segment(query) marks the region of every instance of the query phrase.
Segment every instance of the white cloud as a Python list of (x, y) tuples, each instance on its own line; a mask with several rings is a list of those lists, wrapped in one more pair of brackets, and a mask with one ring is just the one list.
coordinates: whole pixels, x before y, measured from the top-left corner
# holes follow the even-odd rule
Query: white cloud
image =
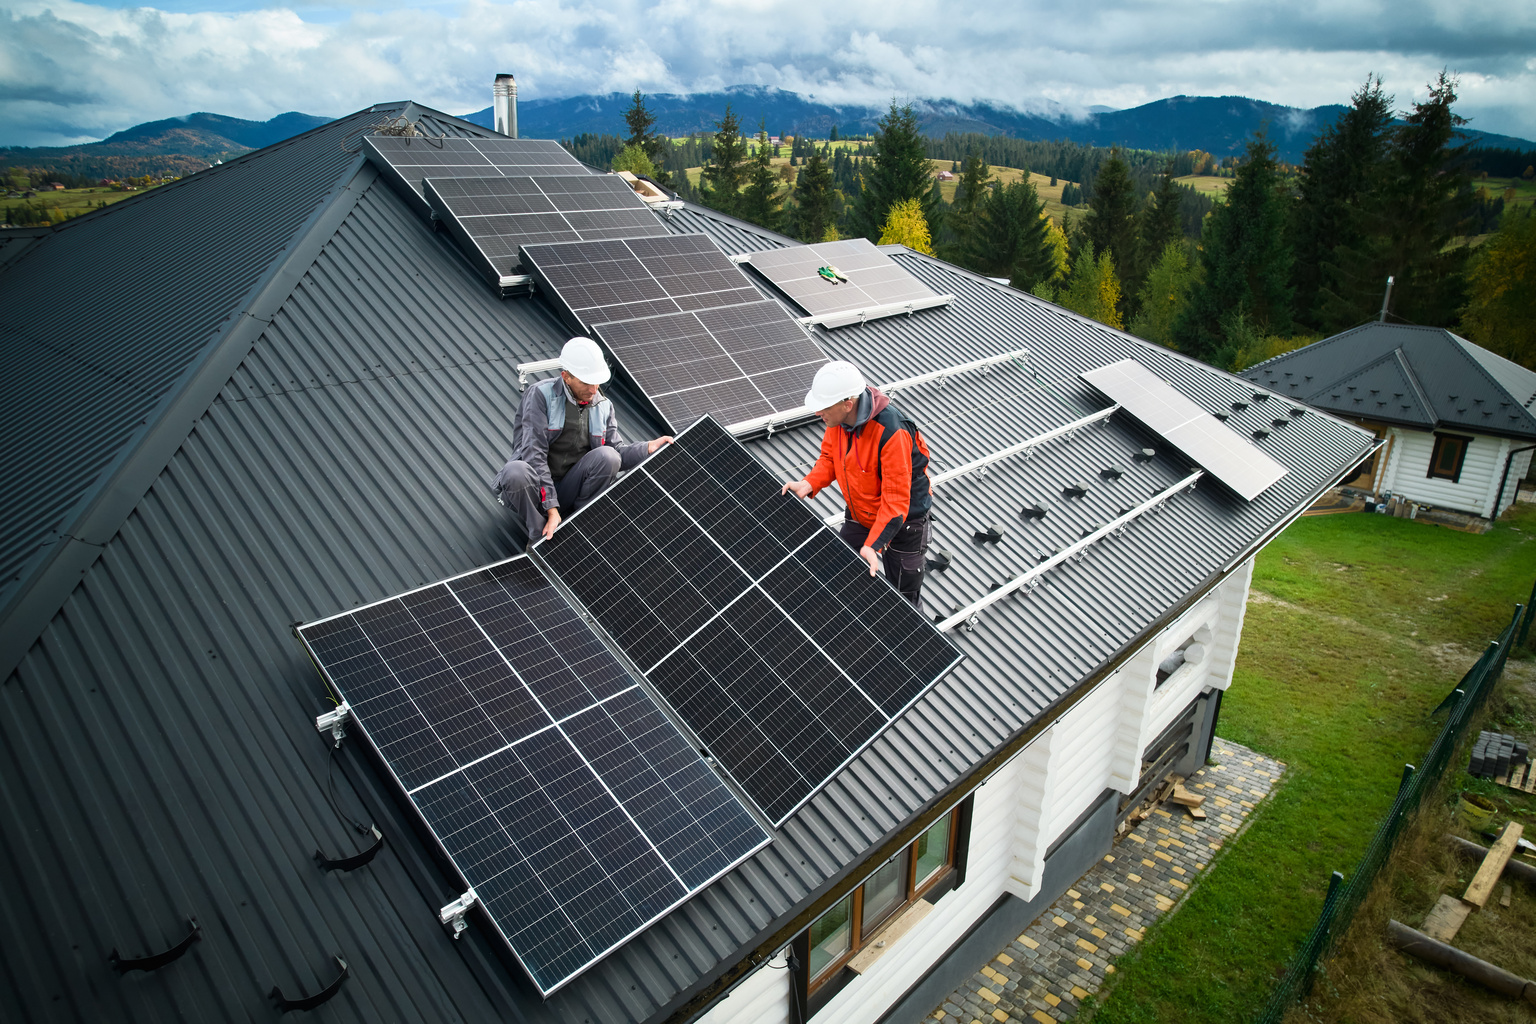
[(382, 100), (409, 98), (456, 113), (485, 107), (494, 72), (513, 71), (524, 99), (615, 91), (708, 91), (736, 84), (779, 86), (831, 103), (882, 104), (893, 96), (991, 102), (1028, 109), (1125, 107), (1175, 94), (1236, 94), (1297, 106), (1344, 102), (1369, 71), (1380, 72), (1405, 106), (1443, 66), (1463, 74), (1461, 111), (1483, 129), (1536, 138), (1536, 5), (1485, 6), (1419, 0), (1389, 5), (1371, 0), (1158, 3), (1136, 0), (936, 5), (915, 0), (850, 0), (834, 5), (785, 0), (523, 0), (406, 6), (396, 0), (298, 0), (296, 6), (229, 10), (116, 9), (66, 0), (18, 0), (0, 9), (0, 92), (9, 112), (0, 143), (41, 144), (95, 139), (137, 122), (205, 110), (261, 120), (287, 110), (336, 115)]

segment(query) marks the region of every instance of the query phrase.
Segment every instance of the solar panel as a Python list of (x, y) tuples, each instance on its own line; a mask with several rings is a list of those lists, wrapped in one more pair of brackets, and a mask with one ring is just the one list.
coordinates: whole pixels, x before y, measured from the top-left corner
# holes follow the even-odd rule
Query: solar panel
[(428, 178), (423, 182), (425, 198), (469, 256), (482, 260), (494, 284), (520, 266), (519, 245), (526, 243), (663, 235), (670, 233), (622, 178), (614, 175), (567, 176)]
[(550, 566), (728, 773), (776, 826), (786, 820), (962, 657), (952, 643), (882, 578), (870, 578), (866, 564), (798, 499), (779, 494), (780, 483), (712, 418), (695, 423), (597, 500), (569, 517), (549, 540), (534, 544), (532, 555)]
[(578, 329), (597, 336), (676, 432), (707, 413), (728, 425), (800, 407), (816, 371), (827, 358), (802, 327), (793, 321), (778, 303), (764, 299), (706, 235), (688, 234), (610, 241), (524, 245), (524, 264), (544, 282)]
[(526, 555), (511, 560), (299, 628), (304, 643), (504, 938), (543, 993), (550, 993), (766, 844), (767, 834)]
[[(864, 237), (749, 253), (749, 263), (815, 321), (829, 327), (949, 304), (953, 296), (937, 294), (879, 250)], [(820, 268), (833, 268), (841, 278), (822, 276)]]
[(1248, 501), (1252, 500), (1287, 473), (1288, 469), (1166, 383), (1134, 359), (1128, 359), (1080, 374), (1083, 380), (1097, 388), (1126, 411)]
[(363, 137), (363, 150), (399, 191), (425, 215), (431, 214), (423, 194), (423, 180), (428, 177), (451, 178), (523, 176), (595, 176), (594, 172), (554, 141), (525, 139), (440, 138), (368, 135)]

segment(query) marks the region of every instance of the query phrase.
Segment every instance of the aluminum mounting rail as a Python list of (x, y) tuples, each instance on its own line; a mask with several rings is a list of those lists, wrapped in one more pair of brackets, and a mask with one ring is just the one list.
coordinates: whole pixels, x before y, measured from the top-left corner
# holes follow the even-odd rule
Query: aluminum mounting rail
[(518, 375), (518, 382), (520, 390), (525, 390), (528, 383), (528, 375), (553, 370), (558, 370), (560, 366), (560, 358), (555, 358), (538, 361), (518, 364), (516, 368)]
[[(946, 482), (1017, 454), (1028, 452), (1040, 445), (1059, 438), (1072, 435), (1083, 428), (1107, 419), (1121, 407), (1116, 404), (1105, 409), (1042, 434), (981, 457), (950, 470), (935, 475), (930, 478), (930, 487), (937, 487)], [(842, 512), (824, 519), (826, 525), (837, 525), (844, 517)]]
[(905, 313), (909, 315), (919, 310), (949, 305), (956, 297), (952, 294), (938, 294), (922, 298), (824, 314), (817, 314), (800, 318), (798, 322), (804, 326), (818, 325), (830, 328), (848, 325)]
[(1026, 586), (1035, 586), (1043, 575), (1113, 533), (1120, 531), (1140, 516), (1157, 507), (1182, 490), (1192, 489), (1203, 475), (1203, 471), (1195, 471), (1179, 482), (1151, 497), (1127, 513), (1066, 548), (1046, 561), (1018, 576), (942, 621), (935, 627), (942, 632), (946, 632), (963, 623), (974, 623), (979, 612)]
[[(1027, 358), (1029, 350), (1021, 348), (1000, 354), (959, 364), (916, 376), (902, 379), (879, 386), (880, 391), (888, 394), (930, 382), (946, 380), (952, 376), (1014, 360)], [(817, 411), (801, 405), (793, 409), (783, 410), (764, 416), (730, 425), (726, 430), (735, 435), (747, 434), (765, 428), (772, 432), (773, 426), (812, 415)]]

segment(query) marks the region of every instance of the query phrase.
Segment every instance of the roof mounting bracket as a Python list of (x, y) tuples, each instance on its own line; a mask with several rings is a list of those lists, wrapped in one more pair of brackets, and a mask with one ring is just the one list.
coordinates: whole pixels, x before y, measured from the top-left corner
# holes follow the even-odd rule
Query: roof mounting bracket
[(456, 939), (469, 927), (465, 918), (469, 910), (480, 901), (472, 886), (455, 900), (439, 910), (439, 921), (451, 931), (451, 938)]
[(201, 938), (201, 927), (193, 916), (186, 919), (190, 930), (186, 936), (174, 945), (159, 953), (137, 958), (122, 958), (114, 947), (108, 959), (113, 969), (120, 975), (130, 971), (154, 971), (178, 959), (189, 950), (191, 946)]
[(346, 722), (351, 713), (351, 709), (348, 703), (344, 699), (335, 708), (320, 715), (315, 720), (315, 725), (318, 732), (323, 733), (329, 732), (334, 739), (335, 746), (339, 747), (345, 735), (345, 728)]
[(550, 370), (557, 370), (561, 367), (559, 357), (550, 359), (518, 364), (517, 368), (519, 391), (525, 390), (529, 382), (529, 375), (535, 373), (546, 372)]
[(353, 856), (334, 859), (328, 859), (320, 849), (315, 850), (314, 859), (322, 871), (339, 870), (345, 872), (350, 872), (371, 862), (384, 845), (384, 837), (376, 825), (369, 827), (375, 841), (367, 850)]

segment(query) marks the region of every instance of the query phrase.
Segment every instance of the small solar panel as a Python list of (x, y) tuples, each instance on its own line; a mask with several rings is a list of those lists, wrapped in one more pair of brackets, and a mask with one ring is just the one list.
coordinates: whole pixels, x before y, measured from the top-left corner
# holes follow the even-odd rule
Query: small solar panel
[(598, 337), (653, 403), (675, 432), (707, 414), (728, 425), (798, 408), (826, 354), (778, 303), (765, 299), (705, 235), (689, 234), (606, 241), (525, 245), (522, 249), (525, 265), (544, 282), (577, 328)]
[(425, 198), (468, 255), (481, 260), (493, 284), (520, 267), (519, 246), (525, 243), (588, 240), (670, 234), (624, 180), (615, 175), (442, 178), (430, 176), (423, 183)]
[(729, 774), (775, 825), (780, 825), (943, 676), (962, 657), (953, 644), (882, 578), (871, 578), (864, 562), (816, 517), (805, 502), (779, 493), (780, 483), (712, 418), (700, 420), (591, 504), (567, 519), (550, 539), (534, 544), (531, 554), (551, 567)]
[(549, 994), (766, 844), (768, 835), (526, 555), (300, 628), (301, 638), (368, 738), (540, 990)]
[(425, 216), (431, 212), (424, 197), (423, 180), (429, 177), (452, 178), (523, 176), (597, 176), (555, 141), (526, 139), (442, 138), (368, 135), (363, 137), (363, 150), (397, 190)]
[(1079, 375), (1212, 475), (1246, 499), (1251, 501), (1287, 473), (1288, 469), (1187, 398), (1135, 360), (1130, 358)]
[(953, 297), (935, 293), (866, 239), (860, 238), (749, 253), (751, 265), (817, 322), (830, 327), (948, 304)]

